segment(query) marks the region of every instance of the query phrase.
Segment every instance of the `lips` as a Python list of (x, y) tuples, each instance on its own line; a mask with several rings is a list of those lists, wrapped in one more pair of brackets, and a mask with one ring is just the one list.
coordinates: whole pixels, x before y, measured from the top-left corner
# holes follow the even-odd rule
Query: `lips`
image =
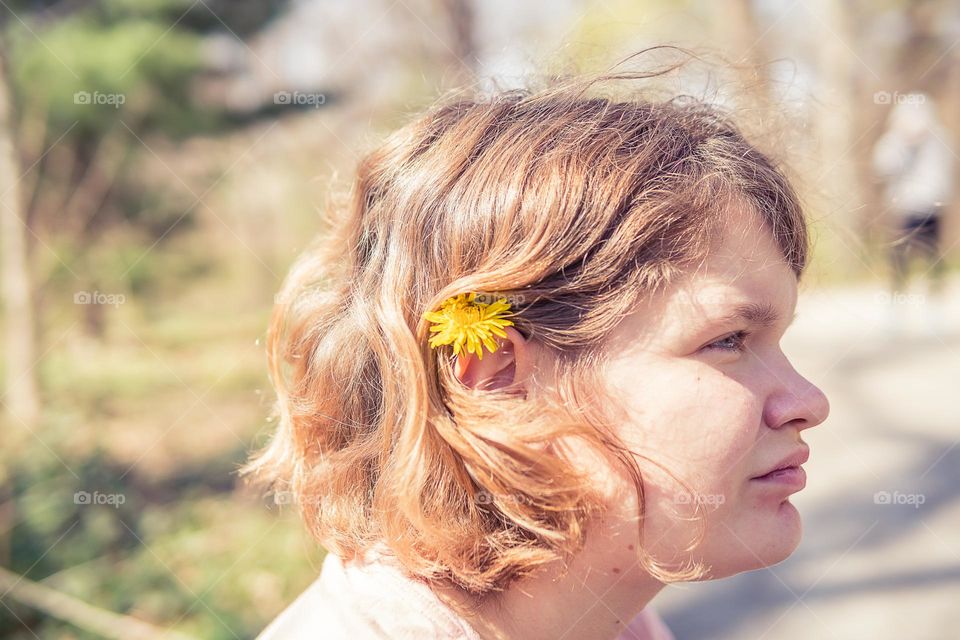
[(791, 473), (796, 473), (797, 470), (804, 471), (799, 467), (809, 459), (809, 447), (804, 445), (783, 458), (778, 462), (759, 475), (753, 477), (752, 479), (769, 479), (778, 476), (782, 476), (785, 470), (792, 470)]
[(782, 497), (784, 493), (789, 494), (800, 491), (806, 487), (807, 478), (804, 469), (800, 466), (777, 470), (751, 480), (752, 486), (763, 489), (765, 491), (770, 491), (774, 495)]

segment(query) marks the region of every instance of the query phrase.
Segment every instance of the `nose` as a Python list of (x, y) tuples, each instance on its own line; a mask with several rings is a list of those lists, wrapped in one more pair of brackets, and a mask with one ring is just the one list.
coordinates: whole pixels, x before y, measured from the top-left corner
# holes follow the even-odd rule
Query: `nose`
[(826, 420), (830, 412), (829, 400), (822, 390), (797, 372), (792, 366), (788, 364), (788, 375), (777, 384), (776, 389), (769, 397), (764, 412), (764, 422), (772, 428), (780, 428), (786, 426), (794, 426), (800, 431), (820, 424)]

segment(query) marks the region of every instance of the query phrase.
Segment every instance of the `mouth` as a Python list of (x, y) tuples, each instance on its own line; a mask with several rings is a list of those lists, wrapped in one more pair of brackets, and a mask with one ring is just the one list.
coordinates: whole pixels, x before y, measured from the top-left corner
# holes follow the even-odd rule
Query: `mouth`
[(766, 474), (751, 479), (752, 481), (757, 482), (774, 485), (779, 485), (796, 488), (798, 490), (805, 487), (807, 478), (805, 470), (800, 466), (791, 466), (783, 468), (777, 469)]
[(786, 456), (778, 463), (761, 475), (753, 477), (751, 481), (771, 486), (791, 488), (797, 490), (804, 489), (807, 480), (806, 473), (801, 465), (809, 459), (809, 449), (806, 445)]

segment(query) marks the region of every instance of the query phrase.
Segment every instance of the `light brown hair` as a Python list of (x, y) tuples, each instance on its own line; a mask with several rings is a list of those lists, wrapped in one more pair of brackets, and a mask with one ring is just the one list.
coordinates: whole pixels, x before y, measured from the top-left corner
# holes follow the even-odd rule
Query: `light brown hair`
[[(616, 71), (553, 81), (547, 88), (448, 98), (398, 131), (360, 162), (348, 207), (330, 211), (331, 227), (292, 265), (269, 325), (267, 346), (278, 424), (271, 442), (242, 469), (279, 490), (291, 491), (311, 533), (326, 549), (351, 559), (378, 542), (386, 544), (411, 574), (427, 581), (444, 580), (481, 597), (581, 548), (592, 517), (603, 512), (600, 497), (566, 453), (571, 442), (590, 447), (628, 472), (636, 487), (639, 513), (643, 514), (643, 482), (634, 456), (616, 436), (614, 412), (599, 382), (608, 334), (639, 300), (700, 264), (734, 202), (756, 210), (799, 279), (808, 259), (807, 227), (798, 198), (778, 164), (751, 144), (722, 109), (692, 98), (653, 100), (637, 94), (622, 98), (602, 97), (597, 90), (650, 74)], [(446, 297), (469, 291), (489, 292), (513, 302), (515, 328), (551, 355), (556, 394), (545, 393), (532, 381), (527, 395), (465, 388), (453, 374), (451, 348), (430, 349), (425, 311), (436, 309)], [(694, 579), (703, 567), (666, 568), (643, 552), (644, 567), (662, 580)]]

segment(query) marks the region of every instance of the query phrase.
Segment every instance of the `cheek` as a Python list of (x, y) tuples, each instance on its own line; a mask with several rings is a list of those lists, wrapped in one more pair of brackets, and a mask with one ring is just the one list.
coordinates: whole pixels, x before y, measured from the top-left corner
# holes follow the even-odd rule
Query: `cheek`
[[(734, 363), (721, 365), (694, 358), (663, 357), (647, 353), (622, 366), (608, 382), (616, 405), (624, 409), (620, 435), (635, 454), (644, 483), (643, 547), (660, 561), (678, 566), (693, 558), (704, 561), (718, 578), (772, 563), (787, 556), (797, 544), (799, 528), (795, 511), (787, 504), (773, 513), (758, 509), (755, 496), (748, 492), (749, 476), (757, 470), (756, 444), (766, 431), (763, 422), (766, 377), (758, 372), (745, 372)], [(625, 513), (623, 521), (632, 527), (637, 517), (632, 484), (621, 477), (618, 507)], [(694, 516), (698, 513), (705, 516), (705, 537), (700, 540), (700, 523)]]
[(708, 365), (692, 360), (657, 367), (657, 375), (632, 378), (646, 380), (641, 384), (634, 383), (632, 393), (622, 389), (621, 396), (628, 413), (623, 435), (635, 450), (663, 465), (694, 486), (704, 489), (726, 486), (731, 479), (740, 477), (749, 465), (749, 455), (756, 438), (762, 415), (762, 404), (746, 385)]
[[(609, 382), (619, 395), (618, 404), (624, 408), (622, 436), (634, 453), (643, 475), (645, 494), (645, 535), (655, 554), (662, 558), (676, 557), (682, 547), (691, 542), (697, 527), (690, 519), (699, 501), (707, 515), (709, 527), (714, 530), (723, 522), (735, 520), (742, 509), (742, 491), (754, 462), (751, 456), (762, 418), (762, 401), (746, 384), (702, 362), (672, 359), (655, 363)], [(631, 485), (623, 481), (623, 503), (628, 504)]]

